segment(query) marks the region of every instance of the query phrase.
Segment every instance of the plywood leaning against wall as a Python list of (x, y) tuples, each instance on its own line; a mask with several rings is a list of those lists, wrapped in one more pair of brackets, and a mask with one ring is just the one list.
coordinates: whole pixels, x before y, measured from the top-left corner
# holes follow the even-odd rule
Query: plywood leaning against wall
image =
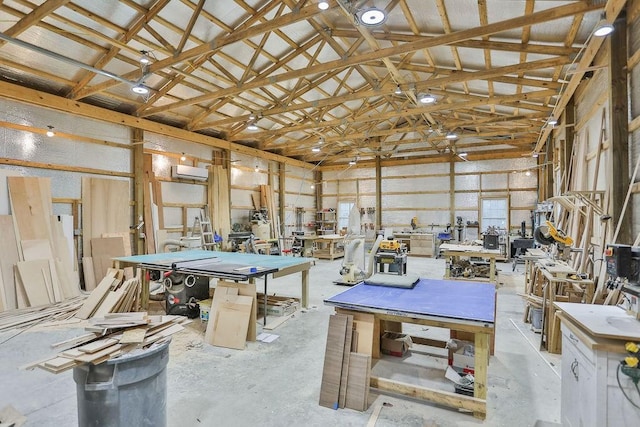
[(74, 269), (73, 255), (68, 253), (69, 243), (65, 237), (59, 217), (52, 215), (51, 183), (49, 178), (23, 177), (9, 177), (8, 188), (13, 216), (2, 216), (0, 227), (2, 231), (3, 260), (0, 266), (2, 273), (2, 308), (7, 309), (48, 304), (79, 296), (78, 276)]
[(129, 200), (129, 182), (125, 180), (85, 177), (82, 181), (82, 224), (83, 246), (83, 256), (91, 256), (91, 238), (102, 238), (104, 234), (113, 233), (124, 233), (128, 236), (131, 219)]
[(223, 238), (222, 248), (226, 250), (228, 243), (228, 237), (231, 230), (230, 205), (229, 198), (229, 182), (227, 174), (227, 170), (223, 167), (215, 164), (211, 169), (209, 177), (208, 196), (208, 204), (210, 211), (210, 216), (213, 229), (216, 232)]

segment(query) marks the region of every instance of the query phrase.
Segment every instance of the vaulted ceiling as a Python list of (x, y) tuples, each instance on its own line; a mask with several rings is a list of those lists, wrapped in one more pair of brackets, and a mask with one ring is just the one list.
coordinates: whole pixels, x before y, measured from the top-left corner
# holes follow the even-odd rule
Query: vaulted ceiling
[[(469, 159), (530, 156), (599, 19), (606, 1), (498, 0), (329, 0), (329, 8), (321, 11), (316, 0), (8, 0), (0, 1), (0, 78), (58, 95), (301, 160), (326, 165), (346, 163), (354, 159), (462, 159), (467, 152)], [(358, 16), (372, 7), (385, 11), (387, 20), (373, 27)], [(131, 89), (138, 84), (150, 89), (147, 94), (136, 94)], [(424, 104), (419, 98), (429, 93), (436, 101)], [(143, 56), (151, 60), (147, 65), (139, 62)]]

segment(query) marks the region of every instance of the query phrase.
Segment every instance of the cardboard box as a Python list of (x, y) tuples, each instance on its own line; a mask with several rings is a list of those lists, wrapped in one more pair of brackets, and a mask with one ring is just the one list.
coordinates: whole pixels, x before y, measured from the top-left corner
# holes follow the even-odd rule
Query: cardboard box
[(403, 357), (412, 345), (411, 337), (409, 335), (392, 332), (385, 332), (381, 337), (381, 349), (382, 353), (398, 357)]
[(473, 343), (466, 341), (458, 341), (458, 347), (454, 350), (449, 348), (449, 365), (458, 372), (461, 373), (468, 374), (466, 373), (474, 374), (475, 353)]
[[(267, 303), (267, 315), (282, 316), (286, 316), (294, 313), (301, 309), (301, 304), (298, 298), (269, 295)], [(264, 312), (264, 294), (257, 293), (258, 313), (261, 316)]]

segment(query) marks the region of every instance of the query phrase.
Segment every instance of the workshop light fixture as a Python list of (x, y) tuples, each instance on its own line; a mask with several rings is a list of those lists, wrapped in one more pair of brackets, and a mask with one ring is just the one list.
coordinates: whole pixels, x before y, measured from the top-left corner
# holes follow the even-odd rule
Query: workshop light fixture
[(259, 172), (259, 168), (257, 164), (256, 163), (254, 170), (255, 172)]
[(151, 57), (149, 56), (149, 52), (145, 50), (142, 50), (140, 51), (141, 55), (139, 58), (139, 62), (144, 65), (147, 65), (151, 63)]
[(314, 183), (313, 185), (312, 183), (310, 186), (311, 189), (314, 189), (315, 187)]
[(314, 147), (310, 150), (313, 152), (320, 152), (320, 148), (318, 147)]
[(317, 4), (319, 9), (322, 10), (327, 10), (329, 7), (329, 2), (326, 0), (319, 0)]
[(424, 93), (426, 94), (420, 94), (418, 98), (420, 103), (425, 104), (429, 104), (437, 102), (436, 101), (436, 97), (429, 93)]
[(356, 160), (354, 159), (350, 161), (349, 160), (349, 165), (351, 166), (356, 165)]
[(610, 34), (614, 31), (614, 28), (612, 24), (606, 21), (605, 16), (606, 15), (602, 14), (600, 19), (594, 30), (593, 36), (602, 37), (606, 36)]
[(451, 131), (450, 131), (446, 134), (445, 138), (449, 140), (452, 140), (457, 139), (457, 134)]
[(54, 130), (53, 132), (54, 127), (52, 125), (48, 125), (47, 127), (46, 136), (49, 137), (53, 137), (55, 134)]
[(457, 155), (462, 158), (466, 158), (468, 154), (467, 152), (462, 152)]
[(139, 83), (134, 86), (131, 89), (134, 93), (142, 95), (149, 93), (149, 88), (143, 84), (141, 83)]
[(258, 127), (254, 120), (247, 123), (247, 130), (254, 131), (258, 130)]
[(395, 91), (393, 92), (397, 95), (401, 95), (402, 93), (402, 91), (399, 84), (396, 87)]
[(540, 155), (536, 152), (535, 151), (532, 155), (533, 158), (538, 158), (539, 156)]
[(526, 176), (531, 176), (531, 173), (528, 169), (525, 173)]
[(183, 152), (180, 158), (180, 160), (184, 162), (185, 160), (186, 162), (186, 157), (184, 152)]
[(356, 18), (359, 23), (365, 26), (377, 26), (382, 24), (386, 21), (387, 17), (386, 12), (376, 7), (371, 7), (369, 8), (360, 10), (355, 13)]
[(557, 125), (558, 121), (556, 117), (555, 119), (555, 116), (551, 116), (547, 121), (548, 125), (553, 126)]

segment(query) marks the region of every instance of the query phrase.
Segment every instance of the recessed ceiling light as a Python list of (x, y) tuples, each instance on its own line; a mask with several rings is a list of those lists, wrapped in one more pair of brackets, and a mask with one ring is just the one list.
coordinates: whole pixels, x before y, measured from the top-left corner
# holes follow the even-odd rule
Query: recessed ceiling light
[(132, 87), (132, 91), (137, 94), (145, 94), (149, 93), (149, 88), (144, 85), (140, 83)]
[(327, 10), (329, 7), (329, 2), (325, 0), (322, 0), (318, 1), (318, 8), (322, 10)]
[(436, 97), (429, 93), (427, 93), (419, 96), (419, 99), (420, 103), (424, 104), (428, 104), (433, 103), (436, 101)]
[(356, 17), (359, 23), (365, 26), (375, 26), (380, 25), (385, 22), (387, 17), (386, 13), (382, 10), (378, 8), (374, 7), (370, 7), (356, 12)]

